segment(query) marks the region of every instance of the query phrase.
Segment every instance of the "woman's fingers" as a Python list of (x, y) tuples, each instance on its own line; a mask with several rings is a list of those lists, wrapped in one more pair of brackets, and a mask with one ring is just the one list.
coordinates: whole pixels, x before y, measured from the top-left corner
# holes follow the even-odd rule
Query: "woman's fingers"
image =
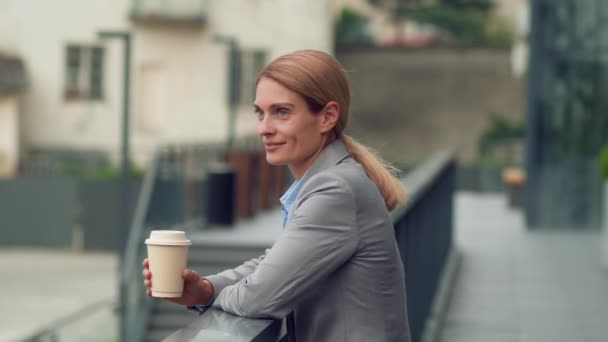
[(151, 296), (151, 273), (149, 270), (149, 262), (148, 258), (145, 258), (142, 264), (144, 268), (142, 272), (142, 274), (144, 278), (144, 285), (147, 289), (146, 290), (146, 294), (147, 296)]
[(186, 281), (198, 281), (198, 280), (200, 277), (196, 272), (189, 269), (184, 269), (182, 272), (182, 278)]
[(148, 269), (144, 269), (142, 272), (142, 274), (145, 280), (146, 279), (151, 279), (151, 273)]

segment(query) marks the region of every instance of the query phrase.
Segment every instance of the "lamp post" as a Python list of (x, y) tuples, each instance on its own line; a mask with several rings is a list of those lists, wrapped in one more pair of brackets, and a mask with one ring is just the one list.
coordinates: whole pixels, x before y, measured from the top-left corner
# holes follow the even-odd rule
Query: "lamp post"
[(227, 100), (229, 109), (227, 131), (227, 151), (231, 150), (234, 145), (236, 133), (236, 112), (240, 97), (241, 58), (241, 56), (236, 39), (232, 37), (218, 36), (213, 37), (216, 42), (225, 44), (229, 46), (229, 69), (228, 92)]
[(118, 247), (121, 263), (122, 264), (126, 242), (126, 237), (128, 236), (129, 226), (130, 188), (129, 175), (129, 127), (130, 115), (129, 111), (130, 103), (130, 78), (131, 68), (130, 64), (131, 58), (131, 36), (129, 32), (111, 31), (102, 31), (98, 33), (98, 37), (102, 39), (118, 39), (122, 41), (124, 45), (123, 56), (123, 90), (121, 140), (121, 173), (120, 177), (121, 185), (120, 198), (119, 202), (120, 206), (120, 223), (118, 239)]
[[(117, 39), (123, 42), (123, 87), (121, 137), (121, 167), (119, 199), (119, 214), (118, 241), (117, 246), (119, 253), (119, 265), (118, 269), (119, 275), (119, 311), (122, 318), (124, 314), (124, 307), (126, 299), (126, 289), (122, 288), (123, 281), (121, 279), (125, 265), (125, 249), (129, 233), (130, 193), (129, 156), (129, 142), (130, 112), (129, 114), (130, 102), (131, 46), (131, 35), (129, 32), (117, 31), (101, 31), (97, 33), (99, 39)], [(122, 341), (126, 341), (126, 328), (121, 318), (119, 336)]]

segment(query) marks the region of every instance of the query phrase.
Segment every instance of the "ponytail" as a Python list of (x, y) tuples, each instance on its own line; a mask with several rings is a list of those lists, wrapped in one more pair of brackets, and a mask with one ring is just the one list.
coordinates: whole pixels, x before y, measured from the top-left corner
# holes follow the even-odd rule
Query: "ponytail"
[(350, 155), (360, 164), (362, 165), (368, 176), (375, 184), (379, 190), (389, 211), (393, 210), (405, 202), (405, 193), (402, 183), (395, 177), (394, 172), (397, 170), (392, 166), (384, 161), (366, 147), (347, 135), (341, 133), (340, 137)]

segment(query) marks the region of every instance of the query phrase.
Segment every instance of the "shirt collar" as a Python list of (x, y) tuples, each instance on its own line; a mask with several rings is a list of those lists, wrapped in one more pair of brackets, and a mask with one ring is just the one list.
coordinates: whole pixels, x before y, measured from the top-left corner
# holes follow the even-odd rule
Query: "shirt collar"
[(302, 182), (302, 178), (300, 179), (295, 181), (288, 189), (283, 195), (280, 199), (280, 201), (284, 209), (289, 212), (298, 195)]

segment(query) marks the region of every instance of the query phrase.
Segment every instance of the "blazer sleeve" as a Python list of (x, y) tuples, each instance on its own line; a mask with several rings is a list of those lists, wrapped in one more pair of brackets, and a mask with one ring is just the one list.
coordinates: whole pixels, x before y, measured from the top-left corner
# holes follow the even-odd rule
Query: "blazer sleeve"
[(265, 257), (269, 250), (270, 249), (266, 249), (265, 254), (258, 257), (245, 262), (239, 266), (233, 269), (223, 271), (220, 273), (214, 275), (204, 276), (204, 278), (211, 282), (214, 290), (214, 297), (219, 293), (226, 287), (236, 283), (248, 275), (254, 272), (260, 263)]
[(358, 233), (355, 221), (356, 209), (352, 191), (343, 179), (329, 173), (321, 173), (309, 179), (304, 185), (293, 212), (286, 225), (285, 230), (255, 270), (235, 284), (225, 287), (217, 295), (213, 306), (240, 316), (255, 318), (261, 317), (282, 318), (292, 311), (302, 297), (311, 289), (325, 280), (354, 254), (358, 244)]

